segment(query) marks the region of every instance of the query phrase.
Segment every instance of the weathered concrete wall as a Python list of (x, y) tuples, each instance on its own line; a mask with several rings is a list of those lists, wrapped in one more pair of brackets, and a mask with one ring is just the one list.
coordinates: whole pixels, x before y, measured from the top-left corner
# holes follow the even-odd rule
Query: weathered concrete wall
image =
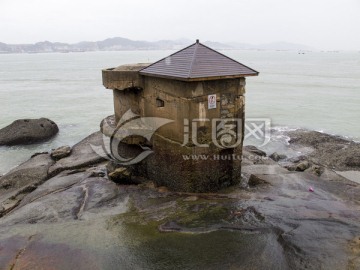
[[(185, 82), (158, 78), (150, 77), (144, 77), (144, 91), (142, 95), (140, 107), (143, 108), (143, 116), (171, 118), (174, 122), (161, 128), (157, 133), (162, 136), (177, 142), (183, 142), (184, 126), (184, 119), (188, 119), (190, 124), (194, 119), (205, 118), (211, 119), (218, 118), (243, 118), (244, 112), (244, 106), (245, 80), (244, 78), (228, 80), (210, 81), (202, 82)], [(216, 109), (208, 109), (208, 95), (216, 93), (217, 99), (217, 104)], [(199, 126), (210, 128), (211, 122), (200, 122)], [(156, 103), (157, 98), (164, 101), (164, 107), (158, 107)], [(232, 98), (225, 98), (230, 96)], [(228, 106), (226, 108), (225, 102)]]
[[(122, 75), (109, 75), (105, 74), (106, 80), (103, 84), (113, 88), (115, 114), (117, 123), (124, 113), (130, 109), (135, 113), (143, 117), (158, 117), (170, 119), (175, 121), (159, 128), (151, 140), (150, 145), (154, 153), (135, 166), (139, 174), (152, 180), (159, 186), (163, 185), (172, 190), (198, 192), (214, 191), (220, 188), (237, 183), (241, 176), (241, 160), (243, 140), (245, 99), (245, 78), (215, 80), (211, 81), (189, 82), (144, 76), (136, 77), (125, 77), (132, 86), (124, 81)], [(214, 126), (213, 119), (227, 119), (236, 125), (235, 131), (240, 131), (237, 136), (233, 137), (228, 143), (233, 146), (236, 141), (236, 146), (231, 148), (223, 147), (220, 142), (214, 143)], [(216, 108), (208, 109), (208, 95), (216, 94)], [(137, 140), (125, 142), (129, 144), (137, 143)], [(184, 135), (188, 135), (189, 141), (184, 140)], [(198, 144), (208, 145), (203, 148)], [(192, 139), (194, 133), (196, 142)], [(237, 118), (243, 120), (237, 122)]]
[(124, 65), (114, 68), (106, 69), (102, 70), (102, 75), (103, 85), (108, 89), (116, 89), (121, 90), (132, 87), (137, 87), (142, 88), (142, 76), (139, 75), (138, 71), (150, 64), (132, 64), (130, 65)]
[(139, 115), (142, 115), (142, 111), (143, 111), (140, 105), (141, 98), (142, 94), (142, 89), (134, 88), (128, 88), (126, 89), (121, 91), (117, 90), (113, 90), (114, 105), (115, 117), (117, 123), (125, 113), (130, 109), (131, 109), (133, 113), (135, 113)]

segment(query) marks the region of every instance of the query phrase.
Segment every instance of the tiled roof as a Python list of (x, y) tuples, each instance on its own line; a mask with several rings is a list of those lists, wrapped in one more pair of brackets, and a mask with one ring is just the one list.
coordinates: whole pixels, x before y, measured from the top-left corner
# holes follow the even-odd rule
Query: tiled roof
[(197, 42), (177, 52), (146, 67), (140, 71), (141, 75), (157, 77), (169, 78), (186, 81), (213, 80), (217, 79), (232, 78), (251, 76), (258, 76), (258, 72), (224, 55), (202, 44), (197, 41)]

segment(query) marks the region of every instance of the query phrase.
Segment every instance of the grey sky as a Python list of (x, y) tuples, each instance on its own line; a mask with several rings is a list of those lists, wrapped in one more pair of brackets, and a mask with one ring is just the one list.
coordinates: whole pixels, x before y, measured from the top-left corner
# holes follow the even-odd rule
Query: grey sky
[(60, 41), (73, 43), (85, 40), (93, 41), (118, 36), (139, 40), (146, 40), (175, 39), (184, 37), (192, 39), (219, 41), (234, 41), (258, 44), (279, 41), (284, 41), (309, 45), (321, 49), (353, 49), (360, 50), (360, 0), (210, 0), (151, 0), (124, 1), (118, 0), (104, 0), (98, 1), (78, 0), (0, 0), (0, 42), (11, 43), (30, 43), (47, 40), (52, 41)]

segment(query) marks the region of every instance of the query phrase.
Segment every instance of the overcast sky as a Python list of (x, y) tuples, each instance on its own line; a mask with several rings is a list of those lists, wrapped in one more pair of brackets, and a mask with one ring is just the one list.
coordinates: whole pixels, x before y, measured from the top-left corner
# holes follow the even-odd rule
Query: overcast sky
[(321, 49), (351, 49), (360, 50), (360, 0), (203, 0), (135, 0), (131, 1), (111, 0), (94, 1), (90, 0), (0, 0), (0, 42), (11, 43), (31, 43), (47, 40), (73, 43), (81, 41), (96, 41), (111, 37), (122, 37), (138, 40), (146, 40), (153, 41), (163, 39), (172, 39), (185, 38), (226, 42), (234, 41), (246, 43), (260, 44), (281, 41), (304, 44)]

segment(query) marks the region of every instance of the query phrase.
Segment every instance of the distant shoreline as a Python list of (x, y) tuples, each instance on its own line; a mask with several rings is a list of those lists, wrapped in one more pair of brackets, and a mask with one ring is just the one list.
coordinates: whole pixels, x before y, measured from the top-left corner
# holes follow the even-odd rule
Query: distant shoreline
[[(178, 50), (186, 47), (194, 43), (194, 40), (187, 39), (169, 40), (163, 40), (151, 42), (149, 41), (138, 41), (120, 37), (114, 37), (99, 41), (85, 41), (72, 44), (61, 42), (55, 42), (45, 41), (32, 44), (12, 44), (0, 43), (0, 53), (32, 53), (65, 52), (103, 51), (117, 51), (140, 50)], [(223, 42), (205, 41), (204, 44), (218, 50), (270, 50), (293, 51), (313, 51), (318, 49), (316, 49), (306, 45), (283, 42), (276, 42), (265, 44), (261, 44), (257, 45), (244, 43), (233, 42), (227, 43)]]

